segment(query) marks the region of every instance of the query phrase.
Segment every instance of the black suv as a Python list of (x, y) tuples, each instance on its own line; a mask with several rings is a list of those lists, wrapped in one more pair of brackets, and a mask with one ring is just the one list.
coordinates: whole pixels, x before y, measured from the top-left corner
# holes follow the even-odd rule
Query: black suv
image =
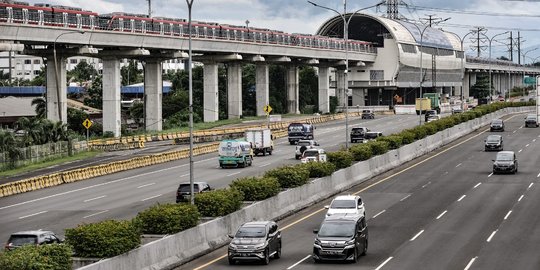
[(365, 133), (369, 131), (369, 129), (365, 127), (357, 127), (351, 129), (350, 136), (351, 143), (353, 143), (359, 141), (363, 141)]
[(485, 143), (485, 151), (493, 151), (491, 150), (502, 151), (503, 149), (503, 139), (501, 135), (490, 135), (486, 138)]
[[(176, 203), (184, 202), (188, 202), (190, 199), (190, 195), (191, 193), (190, 188), (190, 184), (191, 183), (187, 182), (185, 183), (181, 183), (178, 188), (177, 190), (176, 199)], [(210, 191), (213, 189), (205, 182), (194, 182), (194, 194), (196, 194), (204, 192)]]
[(64, 242), (60, 238), (51, 231), (45, 231), (37, 230), (35, 231), (23, 231), (11, 234), (11, 235), (5, 246), (5, 250), (9, 251), (20, 247), (24, 245), (41, 245), (59, 243)]
[(281, 247), (282, 249), (281, 233), (278, 229), (278, 225), (272, 221), (259, 221), (255, 222), (250, 222), (242, 224), (234, 236), (230, 235), (229, 236), (232, 240), (228, 247), (228, 258), (229, 264), (234, 265), (237, 261), (244, 260), (259, 260), (264, 264), (269, 264), (270, 258), (272, 256), (277, 259), (281, 257)]
[(515, 153), (512, 151), (500, 151), (502, 152), (498, 152), (495, 160), (493, 160), (493, 174), (502, 173), (512, 173), (514, 174), (518, 172), (518, 162)]
[(378, 138), (379, 137), (383, 136), (382, 132), (369, 131), (365, 133), (364, 137), (366, 142), (369, 140), (373, 140)]
[(491, 121), (490, 127), (490, 131), (504, 131), (504, 124), (503, 120), (499, 119), (495, 119)]
[(361, 118), (364, 119), (373, 119), (375, 118), (373, 110), (370, 109), (366, 109), (362, 111)]
[(538, 121), (537, 120), (537, 116), (534, 114), (529, 114), (525, 119), (525, 127), (539, 127)]
[(324, 260), (345, 260), (357, 262), (359, 256), (367, 254), (368, 244), (368, 230), (365, 216), (356, 214), (336, 214), (327, 217), (322, 223), (319, 229), (313, 230), (317, 235), (314, 242), (313, 251), (313, 258), (316, 263)]
[(427, 110), (425, 113), (425, 122), (427, 122), (430, 115), (437, 115), (437, 110)]

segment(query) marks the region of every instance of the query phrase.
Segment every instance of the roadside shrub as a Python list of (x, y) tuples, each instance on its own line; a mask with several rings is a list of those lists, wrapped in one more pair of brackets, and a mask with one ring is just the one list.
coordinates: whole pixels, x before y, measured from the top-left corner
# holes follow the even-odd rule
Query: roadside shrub
[(71, 253), (71, 249), (68, 245), (62, 244), (52, 244), (50, 245), (35, 246), (33, 245), (27, 245), (8, 252), (0, 252), (0, 269), (5, 270), (39, 270), (44, 269), (67, 270), (72, 270)]
[(405, 130), (399, 133), (402, 138), (402, 144), (404, 145), (409, 144), (415, 141), (415, 136), (414, 132), (413, 132), (409, 130)]
[(186, 204), (158, 204), (138, 213), (134, 220), (135, 223), (140, 232), (146, 234), (173, 234), (195, 226), (197, 225), (200, 215), (197, 209), (194, 205)]
[(371, 145), (366, 143), (367, 144), (361, 144), (355, 145), (350, 148), (351, 155), (352, 154), (355, 161), (362, 161), (370, 159), (373, 155), (372, 152)]
[(243, 199), (243, 193), (238, 190), (232, 188), (228, 189), (220, 189), (202, 193), (195, 195), (195, 204), (201, 215), (205, 217), (214, 217), (223, 216), (238, 210), (241, 208)]
[(438, 129), (436, 125), (432, 123), (428, 123), (423, 125), (425, 127), (427, 135), (429, 136), (430, 135), (436, 134), (438, 131)]
[(427, 130), (425, 126), (423, 125), (421, 126), (414, 127), (414, 128), (410, 130), (415, 134), (415, 140), (419, 140), (425, 138), (427, 135)]
[(372, 151), (372, 153), (374, 156), (383, 154), (389, 151), (389, 143), (386, 141), (371, 141), (367, 144), (370, 144)]
[(263, 200), (270, 197), (277, 195), (280, 191), (280, 185), (277, 179), (273, 177), (264, 177), (260, 178), (256, 177), (247, 177), (234, 180), (230, 185), (230, 187), (238, 190), (243, 193), (244, 200), (250, 201), (254, 201)]
[(345, 150), (341, 150), (341, 151), (332, 152), (328, 153), (327, 154), (328, 161), (334, 164), (337, 170), (351, 166), (353, 161), (353, 156), (350, 152)]
[(132, 221), (125, 221), (107, 220), (98, 223), (84, 224), (79, 225), (75, 228), (69, 228), (65, 230), (66, 243), (72, 246), (76, 256), (83, 257), (90, 257), (105, 258), (119, 255), (135, 248), (140, 244), (140, 238), (138, 230)]
[(400, 147), (403, 143), (403, 138), (399, 135), (388, 135), (390, 136), (386, 136), (378, 138), (377, 141), (383, 141), (388, 142), (388, 145), (389, 149), (396, 149)]
[(437, 132), (440, 131), (444, 130), (446, 127), (444, 122), (442, 120), (444, 119), (440, 119), (429, 123), (429, 125), (434, 126), (436, 128)]
[(309, 162), (305, 164), (300, 165), (306, 167), (309, 172), (309, 177), (312, 178), (316, 178), (328, 176), (332, 174), (336, 169), (336, 167), (333, 163), (329, 162)]
[(285, 166), (267, 171), (264, 176), (267, 177), (273, 177), (277, 179), (279, 183), (282, 188), (291, 188), (300, 186), (308, 182), (310, 173), (306, 167), (298, 166)]

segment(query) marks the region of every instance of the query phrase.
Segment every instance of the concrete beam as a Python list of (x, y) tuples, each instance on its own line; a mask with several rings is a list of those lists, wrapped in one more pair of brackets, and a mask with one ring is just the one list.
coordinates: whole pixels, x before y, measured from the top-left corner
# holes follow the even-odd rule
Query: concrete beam
[(204, 64), (204, 77), (203, 92), (204, 90), (203, 99), (204, 106), (203, 109), (203, 116), (204, 122), (214, 122), (219, 120), (219, 116), (218, 81), (218, 64), (209, 62)]
[(242, 55), (234, 53), (235, 54), (219, 55), (207, 55), (193, 56), (193, 61), (202, 62), (217, 62), (234, 61), (241, 60), (243, 59)]
[(19, 44), (3, 42), (0, 42), (0, 51), (7, 51), (22, 52), (24, 49), (24, 44)]
[(319, 109), (322, 113), (326, 113), (330, 112), (329, 86), (329, 80), (330, 76), (328, 67), (319, 67), (318, 70), (318, 81), (319, 85), (318, 98), (319, 99), (318, 104)]
[(289, 66), (287, 69), (287, 113), (298, 114), (300, 113), (299, 108), (299, 71), (297, 66)]
[(340, 69), (336, 70), (336, 83), (337, 87), (335, 93), (336, 96), (338, 100), (338, 106), (343, 107), (345, 107), (346, 98), (345, 97), (346, 90), (345, 83), (345, 70), (338, 70)]
[(145, 104), (145, 130), (162, 131), (162, 90), (163, 85), (162, 78), (162, 62), (158, 59), (147, 59), (144, 70)]
[(227, 78), (228, 88), (228, 119), (234, 119), (239, 118), (242, 114), (242, 67), (240, 63), (232, 63), (228, 65), (228, 74)]
[(267, 114), (264, 111), (264, 106), (269, 105), (269, 68), (267, 64), (257, 64), (256, 67), (256, 108), (257, 116), (263, 116)]
[(62, 121), (63, 123), (67, 123), (67, 91), (66, 68), (66, 61), (67, 57), (63, 56), (57, 56), (58, 62), (56, 65), (53, 57), (47, 57), (47, 83), (46, 87), (47, 93), (46, 92), (47, 110), (47, 119), (54, 121)]
[(286, 56), (275, 57), (267, 56), (266, 58), (268, 62), (285, 62), (283, 63), (291, 62), (291, 58)]
[(103, 132), (112, 132), (116, 138), (121, 136), (121, 113), (120, 104), (121, 100), (120, 93), (121, 86), (120, 69), (120, 60), (112, 58), (103, 59)]

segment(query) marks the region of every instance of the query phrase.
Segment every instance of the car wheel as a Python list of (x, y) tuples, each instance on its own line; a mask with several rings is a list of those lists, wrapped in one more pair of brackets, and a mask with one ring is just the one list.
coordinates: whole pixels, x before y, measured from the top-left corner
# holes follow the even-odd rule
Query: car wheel
[(274, 253), (274, 258), (277, 259), (281, 258), (281, 243), (278, 243), (278, 245), (275, 255)]
[(366, 238), (364, 242), (364, 248), (362, 253), (361, 256), (363, 256), (367, 255), (368, 245), (368, 239)]
[(237, 165), (241, 168), (245, 168), (246, 166), (246, 161), (245, 159), (243, 163), (240, 163)]
[(235, 265), (236, 263), (236, 261), (234, 259), (230, 258), (228, 259), (229, 265)]
[(358, 261), (358, 251), (356, 247), (354, 249), (353, 259), (352, 263), (357, 263)]
[(319, 264), (317, 263), (321, 263), (321, 260), (317, 259), (313, 257), (314, 263)]
[(268, 247), (265, 251), (264, 256), (264, 258), (262, 262), (264, 265), (268, 265), (270, 260)]

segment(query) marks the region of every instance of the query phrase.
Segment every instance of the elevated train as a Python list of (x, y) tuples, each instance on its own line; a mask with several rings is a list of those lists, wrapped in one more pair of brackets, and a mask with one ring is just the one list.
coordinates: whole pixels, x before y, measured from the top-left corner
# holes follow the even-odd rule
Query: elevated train
[[(0, 23), (10, 23), (71, 28), (86, 30), (97, 30), (172, 36), (185, 37), (189, 36), (188, 20), (163, 17), (149, 17), (143, 14), (134, 14), (119, 12), (101, 15), (91, 11), (87, 11), (80, 8), (45, 4), (30, 5), (29, 3), (10, 0), (0, 0)], [(296, 33), (291, 34), (280, 31), (267, 29), (206, 22), (192, 21), (192, 38), (228, 40), (232, 41), (262, 43), (339, 50), (345, 50), (345, 40), (330, 37)], [(349, 40), (349, 51), (375, 52), (371, 43), (353, 40)]]

